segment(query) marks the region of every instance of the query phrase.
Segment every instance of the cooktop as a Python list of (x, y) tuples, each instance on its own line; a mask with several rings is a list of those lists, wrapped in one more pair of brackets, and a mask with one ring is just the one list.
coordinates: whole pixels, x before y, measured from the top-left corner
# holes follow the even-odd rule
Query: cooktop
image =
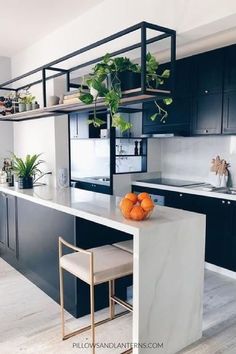
[(169, 186), (186, 187), (184, 186), (199, 185), (203, 183), (198, 182), (182, 180), (173, 179), (163, 178), (155, 178), (151, 179), (140, 180), (137, 182), (143, 182), (148, 183), (165, 185)]

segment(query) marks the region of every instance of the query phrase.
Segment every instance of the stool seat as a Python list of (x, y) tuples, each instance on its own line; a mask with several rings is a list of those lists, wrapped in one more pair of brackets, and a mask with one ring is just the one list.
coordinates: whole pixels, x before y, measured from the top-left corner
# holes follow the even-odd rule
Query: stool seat
[[(102, 283), (129, 275), (133, 273), (133, 258), (131, 254), (113, 246), (109, 245), (105, 245), (100, 247), (92, 248), (86, 251), (93, 252), (94, 258), (94, 285)], [(81, 252), (76, 252), (74, 253), (66, 254), (60, 258), (60, 266), (66, 270), (82, 280), (88, 284), (92, 284), (91, 283), (89, 256)]]
[(133, 254), (133, 240), (126, 240), (128, 241), (117, 242), (119, 243), (114, 243), (113, 246), (114, 246), (125, 251), (129, 252)]

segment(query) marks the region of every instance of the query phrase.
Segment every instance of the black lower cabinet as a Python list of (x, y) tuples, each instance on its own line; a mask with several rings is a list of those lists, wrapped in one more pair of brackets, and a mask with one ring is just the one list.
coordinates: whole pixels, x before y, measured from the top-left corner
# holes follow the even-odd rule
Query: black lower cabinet
[[(60, 236), (70, 243), (79, 247), (86, 249), (96, 247), (121, 241), (131, 239), (131, 235), (92, 222), (84, 219), (77, 218), (71, 215), (43, 206), (28, 201), (21, 198), (17, 198), (4, 194), (0, 194), (0, 256), (29, 279), (57, 302), (59, 302), (59, 270), (58, 237)], [(74, 317), (79, 317), (90, 313), (89, 292), (89, 286), (64, 270), (64, 285), (65, 307)], [(95, 287), (95, 309), (98, 310), (108, 306), (108, 284), (103, 284)], [(116, 292), (121, 298), (126, 299), (126, 291), (128, 286), (132, 284), (132, 277), (127, 277), (116, 282)], [(64, 246), (63, 253), (65, 254), (72, 251)]]
[(164, 197), (165, 206), (186, 210), (199, 213), (206, 215), (206, 237), (205, 260), (210, 263), (236, 272), (236, 256), (235, 258), (236, 250), (236, 202), (217, 198), (200, 196), (191, 194), (168, 191), (137, 186), (133, 186), (133, 190), (137, 192), (141, 192), (145, 191), (151, 194), (159, 195)]
[(14, 259), (18, 257), (17, 228), (16, 218), (17, 208), (17, 200), (14, 196), (3, 194), (5, 193), (0, 193), (0, 255), (3, 255), (7, 258), (11, 257)]

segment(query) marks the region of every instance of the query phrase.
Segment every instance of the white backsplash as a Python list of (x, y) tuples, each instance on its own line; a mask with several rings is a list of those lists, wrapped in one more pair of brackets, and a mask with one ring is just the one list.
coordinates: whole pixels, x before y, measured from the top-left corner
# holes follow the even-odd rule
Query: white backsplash
[(157, 151), (161, 151), (161, 169), (157, 165), (157, 170), (162, 170), (162, 177), (168, 177), (193, 180), (207, 182), (210, 167), (211, 159), (217, 155), (219, 155), (230, 163), (230, 172), (233, 186), (236, 186), (236, 136), (205, 136), (203, 137), (193, 137), (189, 138), (183, 137), (179, 137), (160, 139), (156, 139), (155, 143)]

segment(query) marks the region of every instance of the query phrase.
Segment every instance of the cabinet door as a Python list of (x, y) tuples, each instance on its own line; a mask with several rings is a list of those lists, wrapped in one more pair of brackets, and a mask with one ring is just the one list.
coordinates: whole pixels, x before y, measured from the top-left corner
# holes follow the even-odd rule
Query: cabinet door
[(205, 257), (207, 262), (211, 263), (224, 268), (232, 270), (232, 209), (230, 201), (213, 198), (206, 198), (207, 212), (206, 235), (206, 253)]
[(13, 255), (17, 256), (17, 235), (16, 224), (17, 226), (16, 217), (16, 206), (17, 200), (16, 202), (16, 197), (9, 195), (7, 197), (7, 247), (8, 251), (12, 253)]
[(176, 97), (171, 105), (166, 106), (161, 102), (162, 107), (167, 110), (168, 114), (167, 118), (161, 121), (158, 116), (155, 121), (151, 121), (150, 117), (157, 112), (157, 108), (154, 102), (150, 102), (144, 103), (143, 108), (143, 133), (150, 134), (155, 134), (173, 133), (181, 135), (188, 135), (190, 128), (191, 104), (191, 98), (184, 98)]
[(223, 109), (223, 133), (226, 134), (235, 134), (236, 132), (236, 91), (232, 91), (224, 94)]
[(227, 91), (232, 90), (236, 90), (236, 45), (232, 45), (224, 49), (225, 58), (224, 71), (224, 90)]
[(189, 57), (187, 58), (181, 59), (176, 61), (175, 74), (175, 90), (174, 95), (177, 97), (190, 97), (192, 94), (192, 86), (193, 82), (192, 81), (194, 66), (193, 67), (194, 57)]
[(0, 193), (0, 248), (2, 252), (4, 250), (6, 246), (7, 236), (7, 204), (6, 195), (2, 193)]
[(223, 82), (223, 49), (218, 49), (213, 51), (212, 51), (201, 54), (195, 56), (195, 72), (194, 77), (196, 94), (213, 93), (222, 92)]
[(207, 94), (199, 96), (194, 99), (193, 109), (192, 130), (193, 135), (221, 134), (222, 116), (222, 94), (220, 93), (218, 94)]

